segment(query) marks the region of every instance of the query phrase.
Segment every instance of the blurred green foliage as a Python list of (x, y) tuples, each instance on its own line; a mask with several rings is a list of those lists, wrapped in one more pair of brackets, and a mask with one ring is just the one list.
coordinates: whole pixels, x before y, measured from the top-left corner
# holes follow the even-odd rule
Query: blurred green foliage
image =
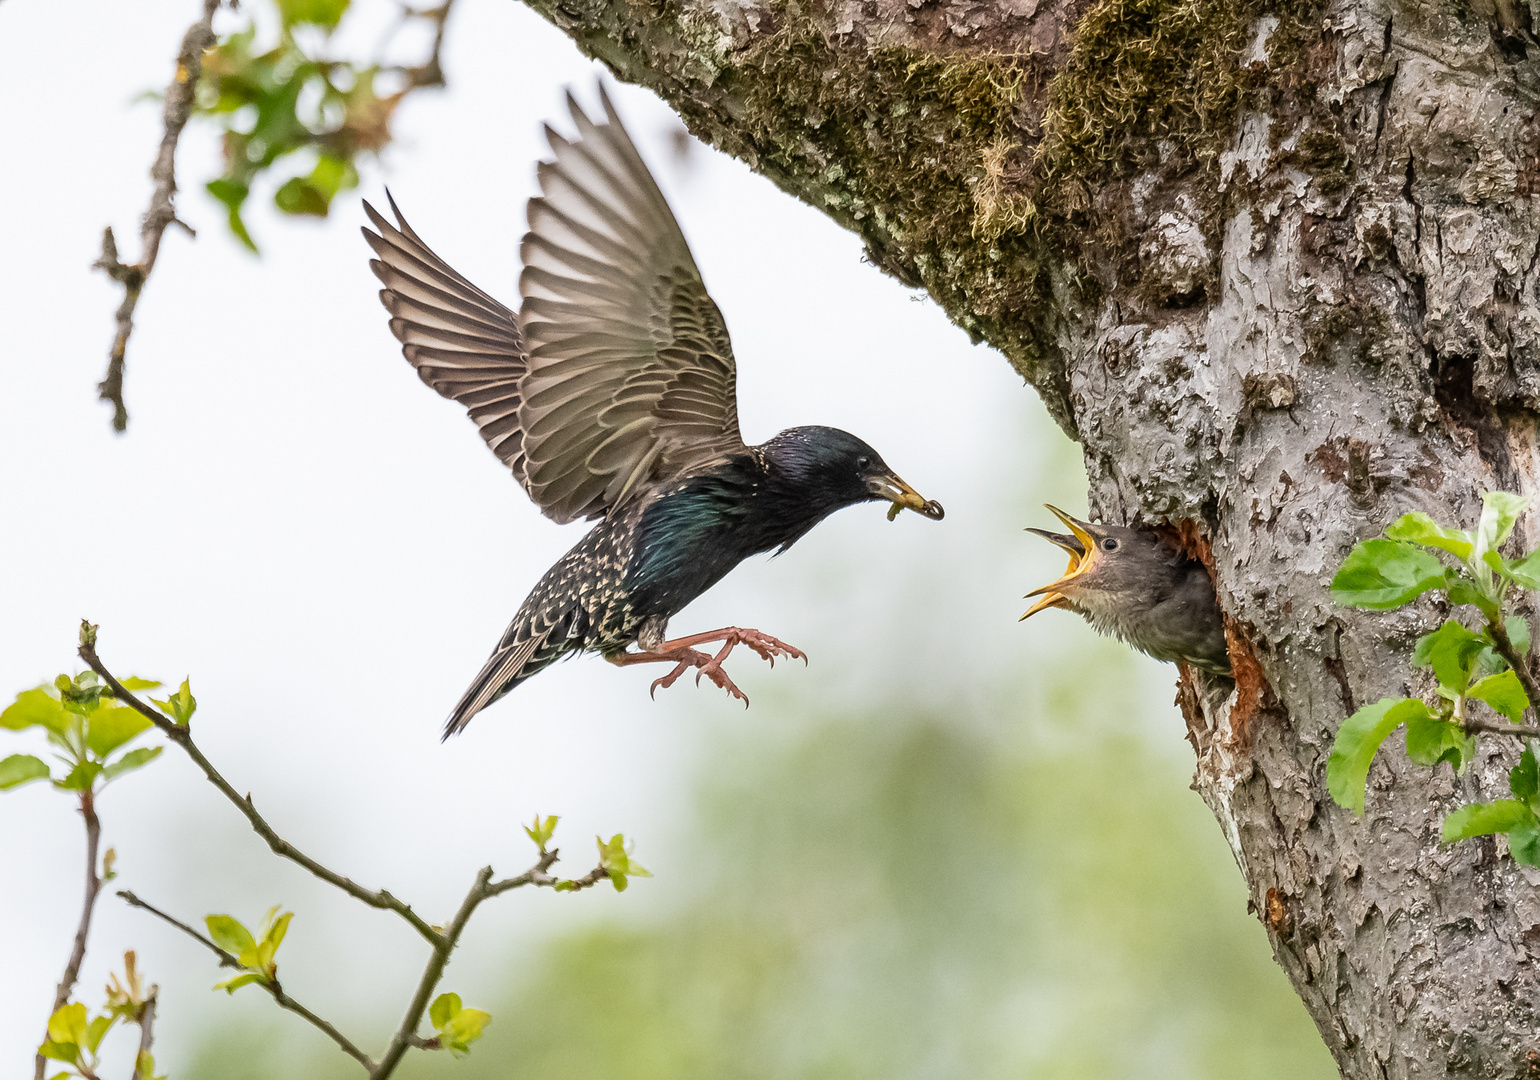
[[(1029, 723), (1042, 727), (1043, 697), (988, 717), (928, 714), (898, 707), (810, 723), (800, 737), (738, 734), (719, 750), (716, 786), (703, 794), (693, 867), (669, 869), (691, 879), (693, 897), (668, 917), (638, 925), (619, 922), (570, 934), (517, 965), (480, 1051), (462, 1063), (427, 1054), (411, 1059), (402, 1075), (470, 1080), (557, 1075), (572, 1080), (801, 1080), (921, 1077), (1170, 1078), (1228, 1080), (1332, 1077), (1336, 1071), (1299, 1002), (1275, 966), (1218, 828), (1188, 785), (1185, 755), (1152, 751), (1150, 740), (1117, 724), (1068, 739), (1018, 737)], [(270, 1064), (240, 1049), (250, 1032), (207, 1045), (187, 1073), (236, 1079), (347, 1077), (353, 1066), (326, 1048), (305, 1066)]]
[[(269, 0), (277, 37), (260, 32), (256, 1), (246, 4), (247, 22), (242, 29), (224, 36), (204, 55), (195, 111), (216, 121), (223, 131), (224, 172), (205, 186), (227, 208), (230, 231), (252, 252), (258, 250), (241, 215), (257, 179), (283, 162), (302, 162), (274, 191), (274, 204), (285, 214), (326, 217), (337, 193), (357, 186), (360, 158), (381, 151), (391, 140), (390, 121), (403, 98), (416, 88), (443, 84), (436, 49), (424, 64), (414, 68), (326, 55), (333, 33), (349, 9), (349, 0)], [(401, 19), (422, 18), (436, 23), (441, 34), (449, 4), (422, 13), (403, 6)], [(396, 89), (381, 92), (381, 80), (393, 82)]]

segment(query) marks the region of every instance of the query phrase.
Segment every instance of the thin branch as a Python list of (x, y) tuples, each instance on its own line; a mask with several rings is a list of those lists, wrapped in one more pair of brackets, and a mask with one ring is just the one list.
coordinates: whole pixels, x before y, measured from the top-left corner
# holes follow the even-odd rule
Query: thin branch
[(431, 21), (435, 27), (435, 35), (431, 52), (427, 59), (419, 66), (392, 68), (406, 78), (408, 89), (445, 86), (445, 80), (440, 59), (447, 21), (456, 0), (444, 0), (438, 7), (418, 11), (405, 6), (403, 20), (416, 17)]
[[(279, 1006), (302, 1017), (333, 1040), (343, 1051), (356, 1060), (373, 1075), (376, 1067), (374, 1062), (330, 1023), (320, 1017), (288, 995), (277, 980), (264, 978), (254, 983), (267, 991)], [(130, 891), (124, 890), (117, 892), (129, 905), (146, 910), (200, 943), (217, 957), (220, 966), (249, 971), (246, 967), (199, 931), (139, 898)]]
[(1487, 628), (1498, 652), (1514, 671), (1526, 694), (1533, 712), (1540, 715), (1540, 687), (1532, 675), (1526, 657), (1520, 656), (1509, 635), (1503, 619), (1487, 619)]
[(153, 1042), (153, 1027), (157, 1003), (158, 987), (152, 986), (144, 1001), (136, 1012), (135, 1020), (140, 1028), (140, 1044), (135, 1060), (135, 1066), (130, 1080), (148, 1080), (142, 1072), (142, 1064), (151, 1053)]
[[(49, 1017), (67, 1003), (79, 976), (79, 971), (85, 955), (87, 939), (96, 901), (102, 881), (98, 871), (98, 852), (100, 836), (100, 821), (94, 809), (94, 796), (92, 790), (80, 791), (80, 809), (85, 822), (87, 840), (85, 896), (81, 915), (71, 953), (56, 993)], [(35, 1056), (35, 1080), (44, 1080), (48, 1061), (40, 1053)]]
[(442, 935), (442, 944), (435, 947), (410, 1001), (405, 1015), (378, 1066), (371, 1074), (371, 1080), (382, 1080), (390, 1075), (410, 1047), (415, 1046), (425, 1047), (427, 1040), (419, 1039), (417, 1032), (435, 990), (442, 977), (451, 955), (470, 918), (480, 903), (491, 897), (524, 885), (554, 885), (555, 879), (547, 872), (558, 859), (558, 849), (542, 850), (538, 862), (528, 871), (500, 882), (492, 883), (493, 868), (488, 866), (481, 868), (455, 916)]
[(370, 890), (327, 868), (282, 838), (256, 810), (249, 794), (242, 796), (229, 784), (195, 744), (189, 727), (175, 723), (126, 689), (103, 665), (94, 648), (94, 636), (83, 628), (79, 655), (108, 685), (117, 699), (139, 711), (186, 753), (205, 775), (244, 815), (253, 828), (274, 853), (303, 867), (317, 877), (370, 906), (395, 912), (413, 927), (435, 950), (441, 946), (443, 937), (407, 905), (385, 890)]
[(1540, 727), (1525, 725), (1515, 725), (1503, 722), (1467, 718), (1461, 721), (1466, 733), (1487, 733), (1512, 736), (1524, 739), (1533, 738), (1540, 738)]
[(186, 31), (178, 54), (174, 76), (166, 90), (163, 109), (163, 137), (150, 173), (155, 188), (141, 226), (141, 253), (138, 263), (126, 265), (120, 261), (111, 226), (104, 231), (101, 258), (93, 265), (124, 286), (125, 296), (116, 313), (117, 327), (110, 353), (107, 374), (98, 387), (99, 398), (114, 406), (113, 427), (120, 432), (126, 430), (128, 415), (122, 394), (127, 342), (133, 330), (133, 317), (143, 287), (155, 265), (164, 231), (175, 221), (192, 233), (192, 229), (176, 219), (174, 201), (176, 191), (175, 156), (178, 141), (192, 110), (204, 51), (216, 43), (211, 23), (223, 0), (203, 0), (203, 16)]

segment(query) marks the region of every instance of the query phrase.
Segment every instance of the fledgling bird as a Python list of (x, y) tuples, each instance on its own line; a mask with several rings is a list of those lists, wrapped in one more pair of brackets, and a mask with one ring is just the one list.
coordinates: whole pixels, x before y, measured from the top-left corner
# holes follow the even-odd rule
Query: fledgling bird
[(1064, 575), (1053, 583), (1029, 592), (1026, 597), (1042, 596), (1021, 618), (1058, 606), (1081, 614), (1098, 632), (1118, 638), (1160, 661), (1184, 661), (1216, 676), (1232, 676), (1222, 618), (1212, 581), (1205, 568), (1158, 533), (1119, 526), (1084, 523), (1052, 506), (1047, 506), (1071, 531), (1070, 536), (1034, 528), (1027, 529), (1067, 551), (1071, 559)]
[[(426, 246), (390, 200), (396, 224), (364, 204), (377, 233), (364, 228), (392, 330), (424, 382), (466, 407), (484, 439), (546, 515), (558, 522), (599, 518), (599, 523), (541, 578), (446, 723), (445, 738), (462, 730), (474, 715), (555, 660), (579, 652), (598, 652), (617, 665), (667, 661), (675, 667), (651, 685), (669, 687), (691, 667), (748, 704), (721, 665), (737, 644), (766, 658), (806, 656), (798, 649), (756, 630), (732, 627), (666, 640), (668, 619), (752, 554), (786, 550), (833, 510), (869, 500), (889, 500), (889, 519), (906, 507), (938, 521), (944, 512), (898, 477), (866, 442), (837, 428), (794, 427), (757, 446), (745, 445), (738, 428), (733, 354), (723, 318), (708, 293), (670, 209), (601, 87), (605, 121), (595, 122), (567, 95), (578, 138), (570, 140), (545, 128), (554, 159), (537, 166), (542, 194), (528, 201), (518, 315), (463, 278)], [(713, 654), (695, 646), (721, 644)]]

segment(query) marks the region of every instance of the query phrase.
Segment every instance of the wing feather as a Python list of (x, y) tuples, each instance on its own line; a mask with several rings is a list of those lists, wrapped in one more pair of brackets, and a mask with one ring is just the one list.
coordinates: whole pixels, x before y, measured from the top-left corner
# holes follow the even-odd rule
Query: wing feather
[(465, 407), (490, 448), (528, 488), (520, 418), (520, 384), (528, 369), (528, 354), (515, 314), (457, 273), (423, 243), (390, 198), (395, 226), (366, 202), (365, 211), (377, 231), (362, 230), (377, 258), (369, 264), (384, 286), (380, 297), (391, 317), (389, 328), (402, 344), (403, 354), (427, 384)]

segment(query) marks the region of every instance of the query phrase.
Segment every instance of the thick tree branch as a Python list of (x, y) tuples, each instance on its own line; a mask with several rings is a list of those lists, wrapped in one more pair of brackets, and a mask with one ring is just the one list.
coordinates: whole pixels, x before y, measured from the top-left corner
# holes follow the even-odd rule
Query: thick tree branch
[[(338, 1047), (365, 1067), (373, 1075), (376, 1067), (374, 1062), (330, 1023), (323, 1019), (288, 995), (277, 980), (265, 978), (254, 983), (267, 991), (279, 1006), (302, 1017), (335, 1042)], [(192, 927), (139, 898), (132, 891), (122, 890), (117, 893), (130, 905), (147, 911), (195, 940), (217, 956), (220, 966), (242, 971), (249, 970), (209, 938)]]
[(370, 890), (324, 866), (281, 837), (256, 809), (250, 795), (240, 795), (204, 755), (193, 740), (189, 726), (177, 724), (127, 690), (103, 665), (94, 648), (94, 632), (88, 632), (83, 628), (79, 655), (111, 688), (115, 697), (144, 715), (197, 765), (209, 781), (235, 805), (274, 853), (303, 867), (317, 877), (370, 906), (395, 912), (416, 930), (434, 948), (440, 945), (443, 937), (407, 905), (385, 890)]
[[(98, 854), (100, 835), (100, 821), (94, 809), (94, 795), (90, 789), (80, 792), (80, 809), (86, 826), (86, 878), (84, 902), (71, 952), (49, 1013), (50, 1017), (68, 1001), (79, 976), (79, 970), (84, 959), (89, 931), (102, 880), (99, 870)], [(35, 1080), (43, 1080), (48, 1062), (40, 1053), (35, 1056)]]
[(175, 174), (175, 154), (179, 139), (192, 110), (204, 52), (216, 42), (211, 23), (223, 0), (203, 0), (203, 15), (185, 34), (178, 53), (174, 75), (166, 90), (163, 109), (163, 137), (150, 173), (155, 188), (141, 225), (139, 262), (128, 264), (121, 263), (111, 226), (105, 228), (101, 255), (95, 265), (124, 287), (124, 298), (116, 312), (117, 328), (110, 351), (107, 374), (98, 387), (99, 398), (114, 406), (113, 426), (119, 432), (126, 430), (128, 416), (122, 393), (127, 343), (133, 329), (133, 317), (144, 285), (155, 265), (164, 231), (174, 222), (194, 231), (176, 218), (174, 200), (177, 189)]

